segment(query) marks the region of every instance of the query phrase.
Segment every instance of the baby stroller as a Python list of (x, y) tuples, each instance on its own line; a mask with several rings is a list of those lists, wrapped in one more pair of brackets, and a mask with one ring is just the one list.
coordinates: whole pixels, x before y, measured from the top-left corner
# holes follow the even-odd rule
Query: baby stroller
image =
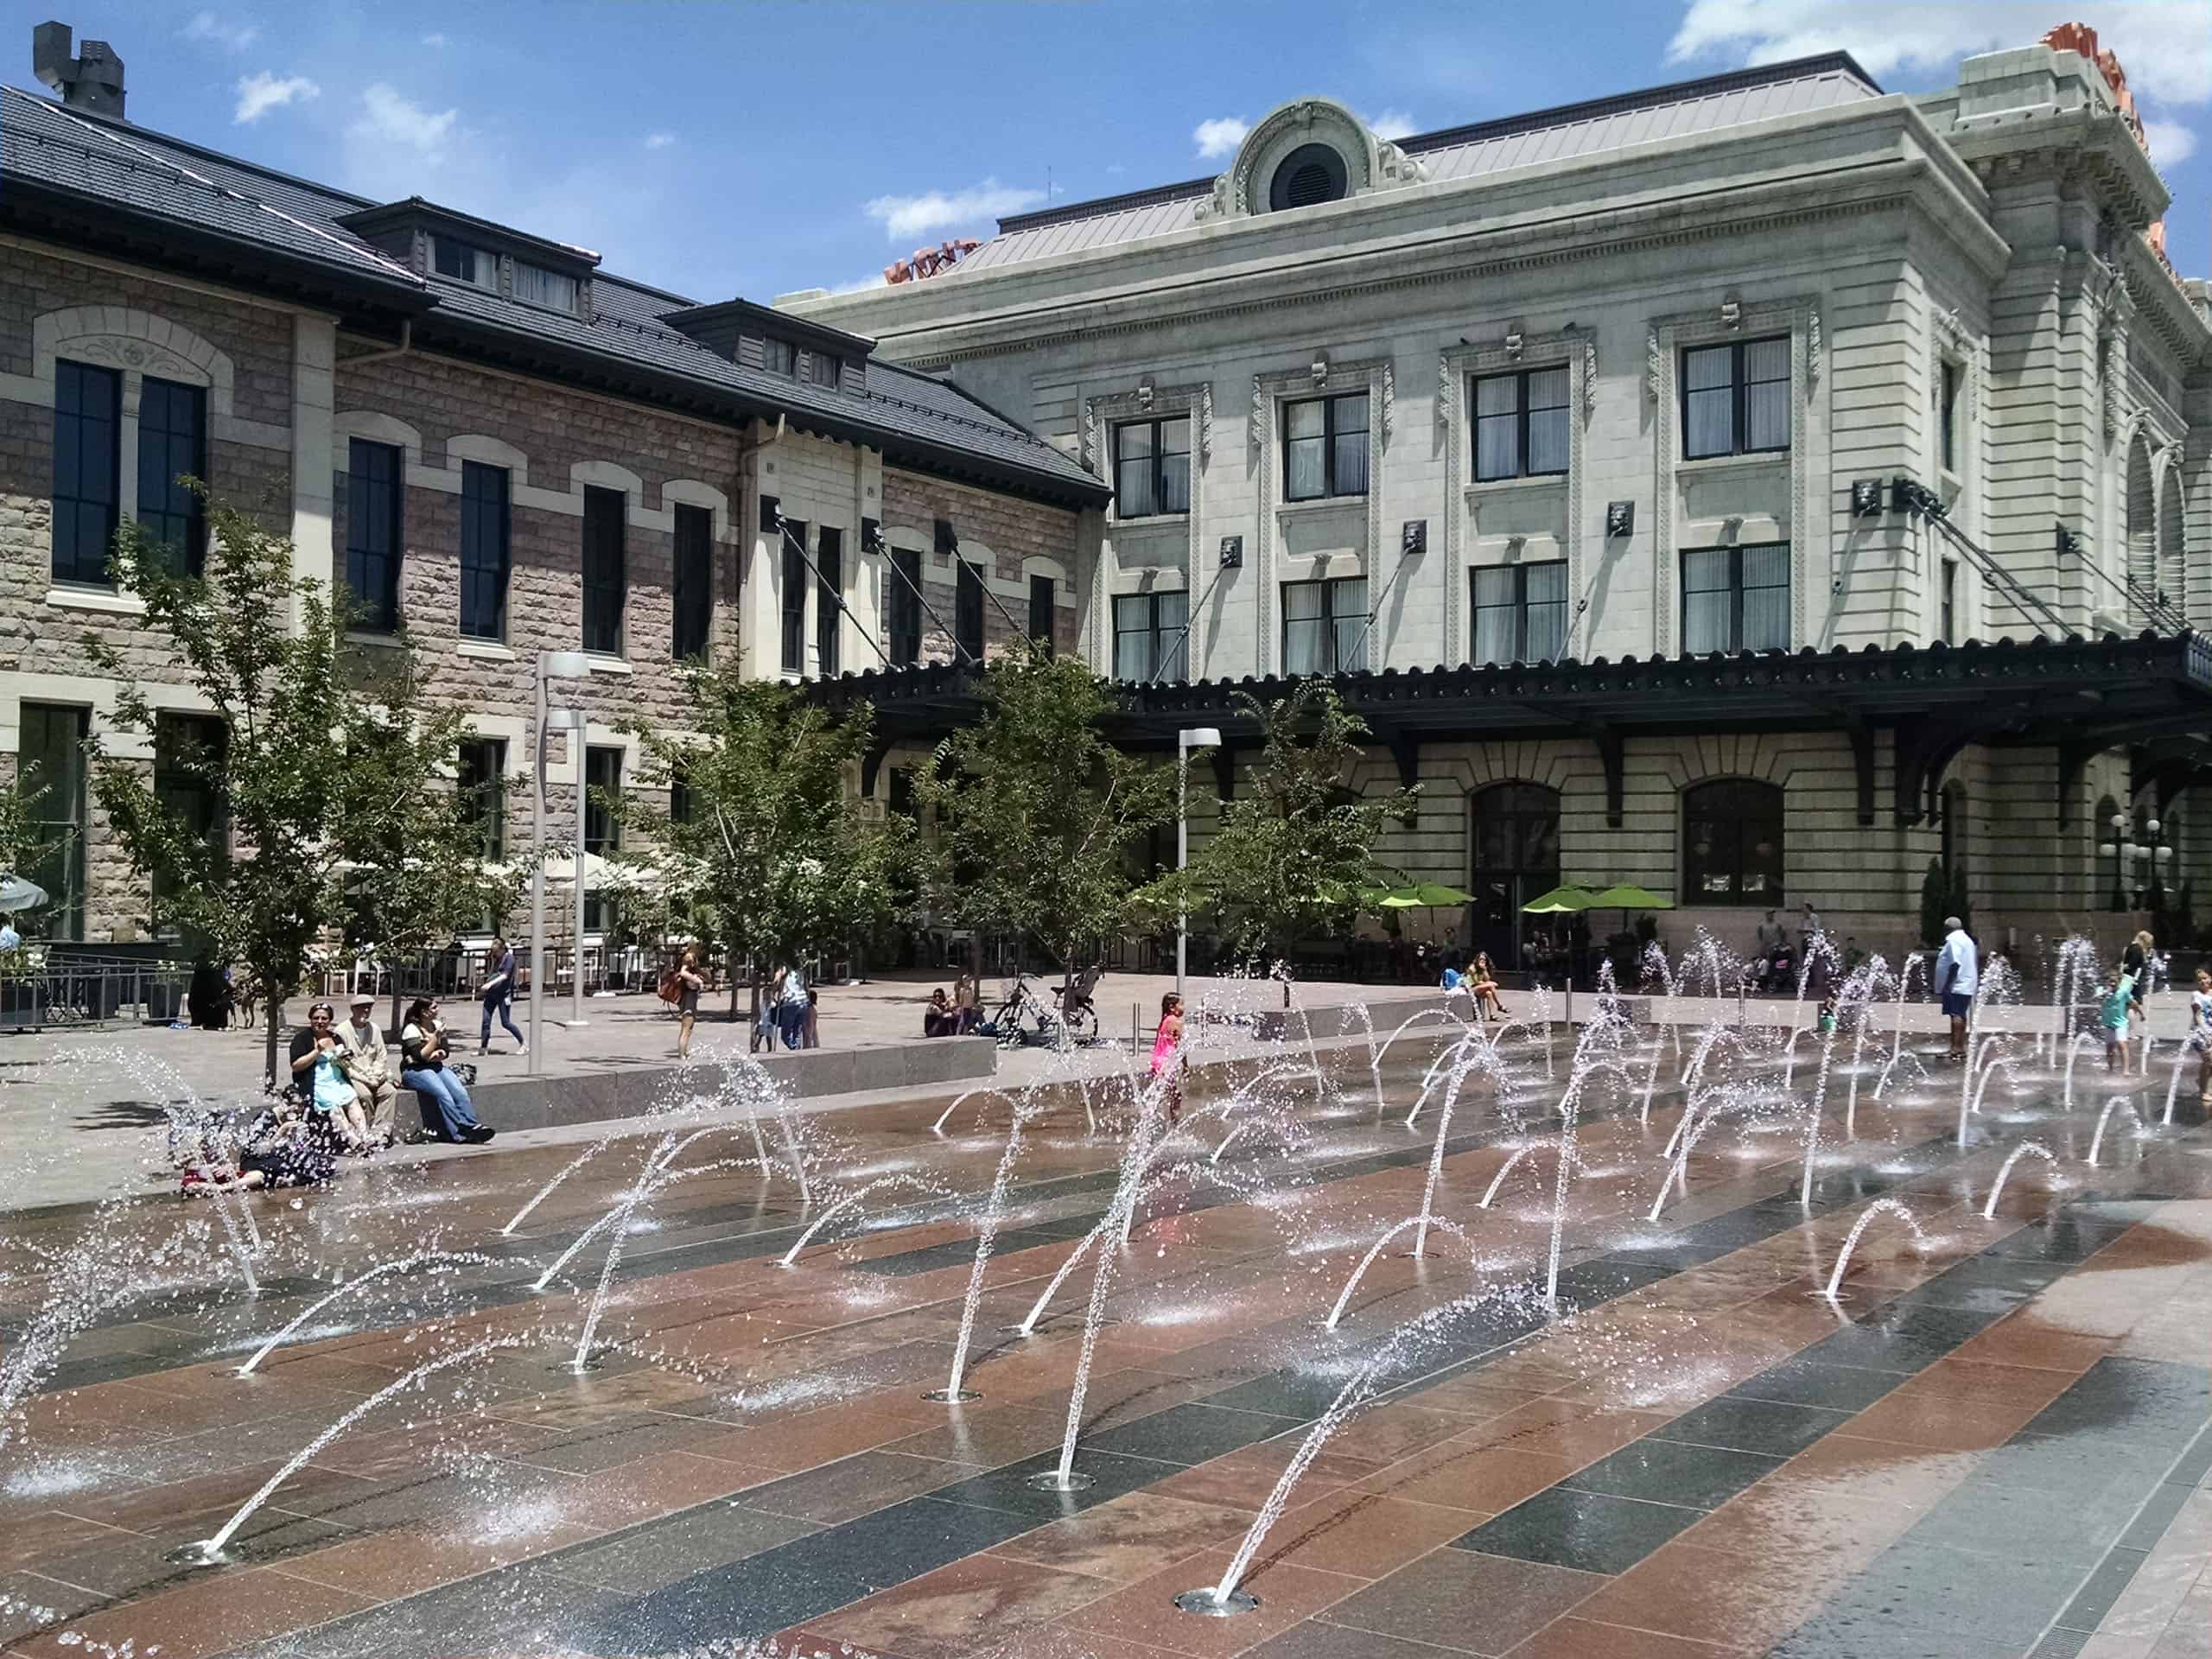
[(1796, 967), (1795, 954), (1787, 944), (1780, 944), (1772, 947), (1758, 964), (1755, 975), (1756, 988), (1761, 995), (1775, 995), (1785, 990), (1794, 989)]

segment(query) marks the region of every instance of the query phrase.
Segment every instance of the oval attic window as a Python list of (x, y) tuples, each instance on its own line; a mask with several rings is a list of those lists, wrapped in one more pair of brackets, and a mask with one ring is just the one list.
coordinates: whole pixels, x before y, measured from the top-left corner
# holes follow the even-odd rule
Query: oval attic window
[(1270, 188), (1270, 211), (1306, 207), (1342, 199), (1347, 192), (1347, 171), (1342, 156), (1328, 145), (1315, 143), (1302, 146), (1287, 156), (1276, 169)]

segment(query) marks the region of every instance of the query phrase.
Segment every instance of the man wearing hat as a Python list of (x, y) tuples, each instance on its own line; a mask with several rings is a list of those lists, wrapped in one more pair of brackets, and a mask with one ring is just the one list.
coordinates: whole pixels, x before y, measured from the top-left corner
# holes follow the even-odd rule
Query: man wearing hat
[(375, 998), (365, 993), (356, 994), (349, 1002), (350, 1018), (337, 1033), (348, 1058), (347, 1071), (369, 1128), (372, 1143), (388, 1147), (394, 1142), (397, 1085), (391, 1074), (386, 1042), (374, 1016)]
[(1950, 1026), (1948, 1058), (1967, 1058), (1967, 1018), (1978, 988), (1979, 972), (1978, 950), (1971, 936), (1965, 931), (1961, 918), (1951, 916), (1943, 919), (1946, 937), (1936, 963), (1935, 982)]

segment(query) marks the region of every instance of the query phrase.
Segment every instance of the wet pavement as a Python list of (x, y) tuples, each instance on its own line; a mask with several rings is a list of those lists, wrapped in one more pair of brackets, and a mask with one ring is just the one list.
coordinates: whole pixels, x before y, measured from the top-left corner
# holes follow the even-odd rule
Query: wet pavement
[[(0, 1458), (0, 1650), (10, 1655), (654, 1655), (744, 1637), (908, 1658), (1372, 1659), (1942, 1656), (2174, 1659), (2211, 1653), (2212, 1137), (2188, 1089), (2165, 1128), (2162, 1076), (2090, 1147), (2114, 1085), (2020, 1057), (1957, 1146), (1959, 1074), (1934, 1062), (1876, 1102), (1873, 1071), (1829, 1079), (1810, 1205), (1799, 1204), (1806, 1113), (1752, 1093), (1695, 1143), (1683, 1194), (1648, 1222), (1682, 1102), (1673, 1051), (1588, 1084), (1565, 1204), (1557, 1306), (1544, 1299), (1569, 1033), (1552, 1053), (1523, 1035), (1507, 1039), (1510, 1090), (1469, 1080), (1435, 1165), (1437, 1226), (1415, 1259), (1406, 1231), (1370, 1265), (1334, 1331), (1322, 1323), (1371, 1244), (1421, 1207), (1441, 1112), (1434, 1097), (1406, 1125), (1435, 1039), (1392, 1053), (1380, 1114), (1363, 1048), (1323, 1056), (1332, 1080), (1249, 1061), (1200, 1080), (1172, 1155), (1184, 1173), (1142, 1202), (1095, 1332), (1069, 1492), (1030, 1484), (1059, 1463), (1093, 1280), (1088, 1256), (1025, 1338), (1014, 1326), (1109, 1209), (1128, 1111), (1112, 1089), (1059, 1087), (1029, 1123), (985, 1273), (960, 1406), (921, 1397), (946, 1381), (1013, 1099), (978, 1095), (932, 1134), (943, 1097), (780, 1122), (733, 1122), (677, 1154), (684, 1174), (538, 1278), (640, 1179), (654, 1136), (613, 1139), (505, 1232), (517, 1211), (589, 1142), (373, 1168), (327, 1192), (251, 1198), (260, 1295), (245, 1295), (217, 1206), (168, 1198), (9, 1217), (0, 1285), (6, 1366), (41, 1361)], [(1218, 1580), (1319, 1420), (1370, 1370), (1376, 1395), (1313, 1454), (1237, 1580), (1259, 1605), (1230, 1618), (1180, 1612), (1173, 1598)], [(264, 1339), (368, 1268), (426, 1249), (467, 1256), (380, 1274), (320, 1309), (246, 1377), (236, 1370)], [(238, 1530), (221, 1567), (175, 1563), (335, 1424)], [(1837, 1304), (1816, 1294), (1869, 1205), (1904, 1204), (1925, 1239), (1885, 1211), (1864, 1232)], [(569, 1367), (601, 1273), (609, 1289), (593, 1370)], [(1773, 1059), (1728, 1052), (1706, 1074), (1772, 1084)], [(2032, 1138), (2056, 1156), (2018, 1162), (1991, 1218), (1981, 1214), (2007, 1154)], [(832, 1203), (880, 1185), (779, 1262)], [(480, 1343), (487, 1351), (400, 1387), (410, 1370)], [(1208, 1104), (1251, 1126), (1226, 1150)], [(1479, 1201), (1510, 1154), (1532, 1144), (1486, 1209)], [(87, 1315), (65, 1343), (50, 1314), (60, 1304)]]

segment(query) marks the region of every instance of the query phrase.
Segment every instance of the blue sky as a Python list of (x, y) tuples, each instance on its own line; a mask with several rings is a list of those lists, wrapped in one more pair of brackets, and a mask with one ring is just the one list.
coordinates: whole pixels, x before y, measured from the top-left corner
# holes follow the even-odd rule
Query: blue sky
[(216, 5), (0, 0), (9, 80), (29, 88), (31, 26), (56, 14), (125, 59), (131, 117), (147, 125), (381, 199), (414, 193), (604, 253), (608, 268), (704, 299), (861, 283), (920, 243), (990, 232), (995, 214), (1218, 172), (1241, 125), (1294, 95), (1339, 97), (1386, 132), (1426, 130), (1837, 46), (1847, 48), (1891, 91), (1945, 85), (1963, 55), (2033, 39), (2069, 15), (2096, 26), (2126, 67), (2175, 197), (2168, 245), (2184, 275), (2212, 265), (2212, 0), (1550, 0), (1550, 3), (417, 3), (317, 6), (226, 0)]

